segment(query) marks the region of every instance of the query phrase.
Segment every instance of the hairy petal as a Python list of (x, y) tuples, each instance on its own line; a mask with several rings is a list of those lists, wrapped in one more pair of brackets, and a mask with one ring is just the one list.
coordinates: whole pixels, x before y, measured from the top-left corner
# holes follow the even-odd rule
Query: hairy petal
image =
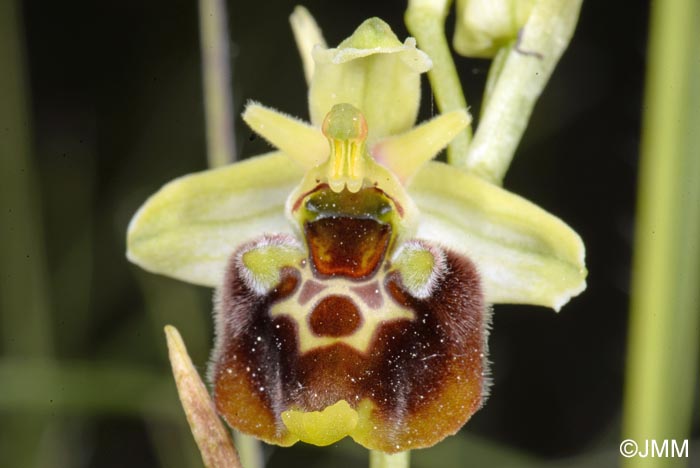
[(131, 221), (127, 235), (127, 258), (147, 270), (197, 284), (214, 287), (221, 283), (225, 266), (231, 254), (240, 244), (263, 233), (291, 233), (291, 228), (284, 214), (285, 199), (303, 176), (303, 171), (286, 156), (280, 153), (272, 153), (250, 159), (234, 165), (189, 175), (170, 182), (147, 200)]
[(482, 277), (486, 300), (491, 303), (521, 303), (547, 306), (558, 310), (571, 298), (585, 289), (586, 268), (584, 262), (585, 249), (579, 236), (561, 220), (522, 198), (472, 175), (442, 163), (430, 162), (422, 169), (408, 188), (421, 213), (417, 237), (433, 240), (465, 254), (475, 262)]
[(371, 153), (375, 160), (391, 170), (403, 183), (407, 183), (411, 179), (424, 163), (434, 158), (443, 149), (462, 131), (471, 123), (471, 117), (466, 110), (462, 109), (442, 114), (400, 135), (389, 137), (382, 140), (373, 146)]
[(257, 133), (262, 136), (270, 143), (286, 154), (305, 169), (311, 168), (325, 161), (328, 157), (329, 151), (328, 142), (319, 129), (312, 126), (296, 118), (254, 102), (250, 102), (242, 116), (244, 121)]

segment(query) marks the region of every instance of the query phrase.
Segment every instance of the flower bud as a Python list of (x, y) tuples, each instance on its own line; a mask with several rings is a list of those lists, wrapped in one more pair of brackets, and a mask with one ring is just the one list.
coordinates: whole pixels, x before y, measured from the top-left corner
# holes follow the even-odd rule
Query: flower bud
[(457, 19), (454, 38), (454, 48), (460, 55), (475, 57), (493, 57), (501, 47), (516, 39), (519, 31), (526, 22), (534, 4), (534, 0), (457, 0)]

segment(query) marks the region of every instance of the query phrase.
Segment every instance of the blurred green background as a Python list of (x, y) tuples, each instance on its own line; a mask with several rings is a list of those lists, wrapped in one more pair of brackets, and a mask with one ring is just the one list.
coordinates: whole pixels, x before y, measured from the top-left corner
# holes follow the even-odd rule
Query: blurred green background
[[(197, 6), (195, 0), (124, 0), (117, 2), (0, 0), (0, 203), (0, 467), (196, 467), (202, 465), (178, 403), (167, 360), (163, 326), (168, 323), (178, 327), (199, 370), (205, 371), (212, 338), (211, 291), (144, 272), (125, 261), (125, 231), (130, 218), (146, 197), (174, 177), (206, 168)], [(588, 2), (584, 4), (576, 34), (538, 104), (504, 185), (562, 218), (582, 236), (587, 248), (588, 290), (557, 313), (538, 307), (496, 306), (490, 344), (494, 385), (490, 399), (457, 436), (412, 456), (415, 467), (615, 466), (618, 462), (626, 346), (632, 240), (649, 14), (647, 2)], [(306, 85), (287, 18), (296, 3), (281, 0), (266, 2), (228, 1), (235, 115), (250, 98), (306, 119)], [(404, 1), (314, 2), (305, 3), (320, 24), (328, 43), (334, 46), (370, 15), (385, 19), (401, 39), (408, 35), (402, 20)], [(269, 466), (365, 466), (366, 452), (346, 441), (326, 450), (299, 444), (291, 449), (265, 448)], [(456, 58), (469, 104), (478, 112), (489, 61)], [(235, 126), (238, 155), (247, 157), (270, 149), (237, 119)], [(696, 395), (690, 448), (699, 467), (700, 427)], [(436, 114), (426, 83), (421, 119)]]

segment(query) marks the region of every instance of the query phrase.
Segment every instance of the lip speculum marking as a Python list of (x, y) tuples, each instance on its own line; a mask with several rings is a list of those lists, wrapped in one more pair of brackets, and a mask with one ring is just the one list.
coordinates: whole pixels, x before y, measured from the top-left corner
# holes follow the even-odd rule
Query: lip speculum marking
[[(421, 240), (398, 240), (402, 225), (401, 207), (388, 195), (364, 176), (364, 171), (373, 164), (363, 147), (367, 127), (358, 111), (344, 107), (324, 124), (332, 148), (328, 164), (315, 169), (320, 178), (287, 203), (303, 237), (303, 243), (289, 235), (264, 236), (238, 249), (231, 258), (224, 281), (217, 293), (217, 338), (210, 371), (218, 411), (234, 427), (272, 443), (288, 446), (300, 440), (325, 445), (348, 434), (365, 447), (390, 452), (426, 447), (457, 431), (482, 404), (486, 386), (486, 334), (489, 318), (476, 268), (467, 258)], [(302, 429), (311, 423), (329, 429), (322, 434)]]
[[(414, 320), (416, 315), (410, 307), (393, 299), (385, 285), (386, 273), (380, 270), (363, 282), (341, 276), (334, 276), (320, 280), (315, 272), (305, 262), (295, 273), (301, 280), (302, 285), (291, 294), (278, 299), (274, 299), (269, 308), (270, 317), (289, 317), (295, 327), (298, 346), (297, 352), (303, 354), (312, 350), (342, 343), (360, 353), (367, 353), (378, 329), (385, 323), (398, 320)], [(319, 321), (322, 316), (326, 320), (334, 314), (338, 323), (321, 325)], [(382, 296), (382, 306), (378, 307), (377, 295)], [(343, 323), (356, 324), (352, 329)], [(331, 311), (326, 310), (332, 305), (336, 307)], [(314, 285), (323, 284), (322, 290)], [(313, 287), (315, 294), (309, 292)], [(336, 333), (330, 330), (337, 329)], [(373, 293), (368, 292), (372, 288)]]

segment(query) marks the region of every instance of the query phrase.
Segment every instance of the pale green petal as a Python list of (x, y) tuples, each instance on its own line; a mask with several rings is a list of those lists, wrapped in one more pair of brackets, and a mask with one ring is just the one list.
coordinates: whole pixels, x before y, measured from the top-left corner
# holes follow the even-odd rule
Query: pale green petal
[(442, 163), (429, 162), (416, 176), (408, 190), (421, 211), (417, 237), (433, 240), (468, 256), (476, 263), (483, 280), (487, 301), (491, 303), (521, 303), (547, 306), (559, 310), (570, 298), (585, 290), (586, 269), (584, 262), (585, 250), (580, 237), (561, 220), (522, 198), (474, 176)]
[(457, 0), (456, 10), (457, 14), (454, 39), (454, 49), (461, 55), (473, 57), (493, 57), (501, 47), (516, 39), (519, 30), (526, 22), (535, 0)]
[(410, 180), (420, 168), (428, 161), (432, 159), (444, 148), (462, 131), (471, 123), (471, 117), (465, 109), (442, 114), (435, 118), (416, 127), (401, 135), (390, 137), (379, 142), (372, 147), (372, 155), (375, 160), (388, 168), (404, 183)]
[(301, 6), (296, 6), (293, 13), (290, 17), (290, 21), (294, 36), (302, 61), (307, 84), (309, 84), (313, 76), (315, 66), (312, 54), (313, 46), (319, 45), (326, 49), (326, 44), (321, 31), (313, 17), (305, 7)]
[(329, 149), (328, 142), (319, 129), (312, 126), (307, 123), (288, 115), (254, 102), (250, 102), (242, 116), (243, 120), (257, 133), (278, 149), (282, 151), (303, 167), (307, 169), (315, 166), (328, 159)]
[(236, 248), (244, 242), (266, 233), (293, 233), (284, 213), (285, 200), (303, 176), (303, 171), (286, 156), (279, 153), (271, 153), (225, 167), (185, 176), (169, 183), (147, 200), (131, 221), (127, 235), (127, 258), (147, 270), (193, 283), (212, 287), (220, 284), (227, 261)]
[(316, 65), (309, 92), (309, 104), (312, 123), (319, 125), (333, 106), (337, 104), (348, 103), (360, 109), (367, 119), (369, 130), (368, 142), (383, 136), (401, 133), (412, 127), (417, 115), (420, 97), (420, 74), (428, 70), (432, 65), (428, 56), (416, 48), (414, 39), (409, 38), (402, 45), (388, 25), (378, 18), (372, 18), (362, 23), (351, 37), (342, 42), (338, 48), (328, 49), (317, 46), (312, 53)]

